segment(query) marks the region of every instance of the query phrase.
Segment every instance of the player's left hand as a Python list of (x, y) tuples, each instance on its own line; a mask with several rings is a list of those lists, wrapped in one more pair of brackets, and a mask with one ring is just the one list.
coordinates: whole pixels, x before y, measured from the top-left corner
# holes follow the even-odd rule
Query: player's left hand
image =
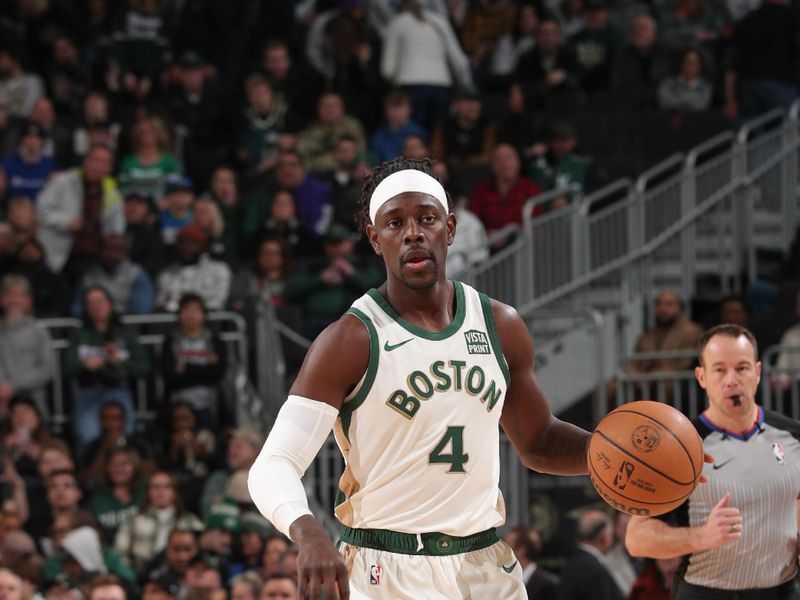
[(297, 540), (299, 548), (298, 559), (298, 600), (310, 599), (315, 600), (349, 600), (349, 575), (342, 556), (336, 549), (325, 532), (314, 518), (307, 515), (298, 519), (292, 525), (292, 537)]

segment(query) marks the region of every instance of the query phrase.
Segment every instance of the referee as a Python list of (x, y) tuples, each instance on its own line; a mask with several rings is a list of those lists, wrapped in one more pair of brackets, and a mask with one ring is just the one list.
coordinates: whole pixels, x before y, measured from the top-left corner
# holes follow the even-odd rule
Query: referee
[(737, 600), (798, 599), (795, 583), (798, 567), (798, 498), (800, 488), (800, 424), (755, 404), (755, 394), (760, 380), (761, 364), (757, 359), (756, 342), (751, 332), (739, 326), (727, 324), (715, 327), (704, 333), (698, 343), (699, 366), (695, 370), (696, 379), (708, 396), (708, 408), (693, 422), (704, 441), (704, 451), (714, 456), (713, 465), (705, 465), (707, 484), (698, 486), (682, 506), (663, 518), (633, 517), (627, 530), (626, 545), (631, 555), (658, 558), (685, 556), (677, 577), (676, 600)]

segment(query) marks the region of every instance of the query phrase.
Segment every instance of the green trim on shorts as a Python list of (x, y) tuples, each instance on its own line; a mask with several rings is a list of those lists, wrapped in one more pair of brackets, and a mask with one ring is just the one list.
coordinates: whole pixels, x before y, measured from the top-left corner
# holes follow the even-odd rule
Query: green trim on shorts
[[(343, 542), (351, 545), (407, 555), (438, 556), (445, 556), (459, 554), (482, 549), (490, 546), (499, 541), (495, 527), (484, 531), (463, 537), (452, 536), (437, 532), (416, 535), (380, 529), (358, 529), (342, 526), (339, 542)], [(421, 539), (422, 549), (418, 548)]]

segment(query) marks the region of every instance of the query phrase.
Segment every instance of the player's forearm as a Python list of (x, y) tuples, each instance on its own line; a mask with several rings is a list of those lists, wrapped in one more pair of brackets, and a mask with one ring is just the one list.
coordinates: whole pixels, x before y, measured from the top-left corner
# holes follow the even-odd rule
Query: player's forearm
[(296, 519), (291, 525), (289, 529), (290, 538), (297, 544), (299, 548), (308, 547), (314, 548), (322, 544), (328, 544), (332, 543), (330, 538), (316, 518), (311, 515), (305, 515)]
[(587, 455), (590, 433), (572, 424), (553, 418), (547, 430), (539, 439), (533, 452), (528, 455), (525, 461), (526, 466), (539, 472), (558, 475), (580, 475), (588, 473)]
[(633, 557), (645, 557), (657, 559), (667, 559), (685, 555), (705, 549), (702, 543), (703, 538), (698, 527), (673, 527), (664, 522), (657, 519), (646, 517), (633, 517), (627, 530), (625, 544), (628, 551)]

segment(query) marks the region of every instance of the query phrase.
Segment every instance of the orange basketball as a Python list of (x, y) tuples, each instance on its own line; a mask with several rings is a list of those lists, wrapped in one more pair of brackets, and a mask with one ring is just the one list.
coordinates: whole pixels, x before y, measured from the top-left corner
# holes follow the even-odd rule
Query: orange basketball
[(597, 426), (589, 444), (589, 470), (592, 483), (602, 498), (615, 509), (634, 515), (645, 516), (656, 516), (667, 512), (682, 504), (695, 487), (703, 469), (703, 452), (702, 441), (694, 426), (682, 413), (668, 405), (652, 401), (636, 401), (619, 407), (604, 417)]

